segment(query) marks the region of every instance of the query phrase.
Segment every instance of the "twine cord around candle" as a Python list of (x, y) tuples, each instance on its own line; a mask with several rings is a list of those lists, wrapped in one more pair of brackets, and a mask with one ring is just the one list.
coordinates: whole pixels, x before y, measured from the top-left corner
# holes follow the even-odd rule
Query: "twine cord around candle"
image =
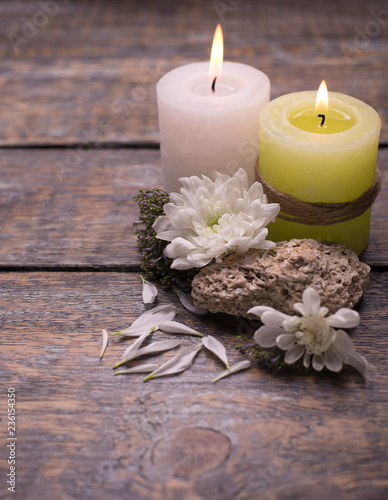
[(363, 214), (366, 210), (370, 208), (377, 196), (381, 186), (381, 176), (378, 168), (376, 171), (374, 181), (370, 187), (356, 199), (352, 201), (341, 203), (311, 203), (302, 201), (273, 187), (264, 180), (257, 167), (256, 172), (256, 180), (262, 184), (269, 203), (280, 203), (281, 211), (277, 217), (288, 221), (309, 225), (330, 225), (345, 222), (353, 219)]

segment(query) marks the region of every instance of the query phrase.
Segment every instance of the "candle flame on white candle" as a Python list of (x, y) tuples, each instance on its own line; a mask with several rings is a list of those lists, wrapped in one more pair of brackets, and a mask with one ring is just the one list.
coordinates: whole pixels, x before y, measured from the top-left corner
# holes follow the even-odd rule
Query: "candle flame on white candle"
[(214, 77), (218, 77), (222, 74), (223, 51), (223, 35), (222, 30), (220, 24), (218, 24), (214, 34), (212, 46), (210, 59), (209, 76), (212, 81)]
[(328, 110), (328, 92), (325, 80), (323, 80), (320, 85), (317, 95), (316, 102), (316, 106), (315, 108), (316, 112), (327, 112)]

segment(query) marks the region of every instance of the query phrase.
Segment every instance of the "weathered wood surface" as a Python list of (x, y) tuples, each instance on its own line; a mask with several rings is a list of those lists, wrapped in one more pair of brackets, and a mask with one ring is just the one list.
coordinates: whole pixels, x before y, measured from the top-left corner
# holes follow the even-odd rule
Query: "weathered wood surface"
[[(130, 324), (145, 308), (141, 301), (140, 276), (134, 273), (0, 273), (0, 309), (2, 313), (0, 376), (3, 398), (8, 387), (16, 388), (17, 430), (17, 495), (4, 490), (5, 462), (1, 464), (2, 497), (33, 500), (72, 499), (190, 500), (310, 499), (382, 499), (388, 496), (388, 432), (387, 427), (388, 383), (387, 334), (382, 326), (388, 323), (387, 273), (372, 273), (370, 284), (360, 305), (361, 325), (350, 333), (358, 349), (370, 362), (370, 375), (365, 381), (351, 367), (338, 374), (304, 375), (281, 375), (256, 367), (211, 385), (212, 378), (222, 370), (222, 365), (207, 352), (200, 352), (191, 370), (179, 375), (143, 383), (141, 375), (114, 377), (112, 365), (120, 357), (129, 341), (112, 340), (102, 361), (98, 358), (101, 345), (101, 327), (112, 331)], [(177, 319), (224, 341), (233, 364), (243, 357), (235, 347), (236, 333), (246, 329), (246, 325), (226, 316), (195, 317), (178, 305)], [(173, 293), (160, 292), (159, 303), (178, 302)], [(198, 340), (182, 336), (182, 345), (192, 344)], [(163, 355), (164, 360), (172, 356), (171, 352)]]
[(263, 2), (222, 0), (214, 2), (203, 0), (185, 2), (148, 0), (144, 1), (89, 1), (44, 0), (43, 3), (23, 1), (0, 3), (0, 107), (2, 111), (0, 126), (0, 145), (17, 145), (87, 143), (136, 143), (159, 142), (158, 133), (155, 84), (164, 73), (184, 63), (208, 59), (215, 25), (221, 20), (225, 36), (225, 59), (247, 63), (266, 72), (272, 81), (272, 97), (295, 91), (317, 88), (324, 77), (330, 89), (352, 95), (372, 105), (381, 116), (383, 124), (381, 143), (388, 143), (388, 117), (386, 83), (388, 75), (388, 31), (386, 17), (387, 6), (385, 0), (367, 1), (328, 0), (324, 2), (296, 1)]
[[(0, 182), (0, 266), (44, 266), (54, 268), (73, 267), (92, 267), (97, 268), (113, 266), (133, 268), (140, 264), (133, 224), (138, 218), (138, 206), (132, 199), (139, 189), (161, 186), (163, 182), (159, 150), (124, 149), (104, 150), (79, 150), (79, 155), (73, 148), (63, 149), (23, 150), (5, 149), (0, 156), (0, 170), (2, 174)], [(379, 149), (378, 165), (383, 175), (382, 190), (374, 205), (371, 225), (370, 244), (362, 259), (370, 265), (388, 265), (388, 149)]]
[[(0, 2), (0, 152), (0, 271), (0, 292), (1, 331), (0, 368), (1, 392), (5, 400), (7, 387), (16, 388), (17, 430), (16, 494), (6, 492), (6, 474), (9, 470), (4, 445), (0, 457), (0, 498), (28, 500), (123, 500), (169, 500), (344, 499), (388, 498), (388, 361), (387, 357), (388, 291), (388, 149), (380, 148), (378, 164), (383, 176), (382, 191), (373, 208), (370, 244), (361, 259), (374, 266), (369, 286), (358, 308), (362, 319), (360, 326), (350, 332), (357, 348), (370, 363), (370, 375), (365, 381), (350, 367), (339, 374), (281, 375), (256, 367), (211, 385), (210, 381), (224, 368), (210, 353), (200, 352), (192, 369), (180, 375), (143, 383), (141, 375), (114, 377), (112, 367), (129, 342), (112, 339), (103, 360), (99, 360), (102, 327), (112, 331), (130, 324), (144, 309), (138, 272), (99, 272), (111, 269), (137, 271), (140, 262), (132, 223), (137, 219), (137, 207), (132, 199), (139, 189), (162, 186), (155, 88), (156, 81), (167, 71), (184, 63), (208, 59), (214, 26), (221, 20), (225, 34), (225, 59), (249, 63), (270, 75), (273, 97), (293, 91), (317, 88), (323, 77), (331, 90), (350, 94), (372, 105), (382, 117), (381, 145), (388, 144), (388, 114), (386, 84), (388, 73), (388, 7), (385, 1), (346, 0), (253, 2), (249, 0), (131, 1), (44, 0)], [(222, 315), (195, 317), (181, 307), (173, 293), (160, 292), (159, 303), (174, 302), (179, 306), (178, 320), (224, 341), (232, 363), (244, 359), (235, 346), (237, 334), (252, 331), (252, 324)], [(1, 436), (6, 437), (6, 419), (1, 414)], [(183, 346), (198, 340), (182, 337)], [(61, 148), (39, 148), (44, 145), (57, 145)], [(94, 272), (68, 272), (77, 268)]]

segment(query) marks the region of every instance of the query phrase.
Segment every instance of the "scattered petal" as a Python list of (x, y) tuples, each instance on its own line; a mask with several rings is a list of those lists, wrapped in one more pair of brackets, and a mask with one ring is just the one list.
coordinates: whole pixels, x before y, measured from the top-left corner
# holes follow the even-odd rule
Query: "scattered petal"
[(132, 367), (131, 367), (127, 369), (115, 371), (115, 375), (127, 374), (144, 373), (149, 373), (157, 369), (159, 365), (150, 363), (151, 364), (145, 364)]
[(123, 358), (124, 358), (131, 352), (136, 352), (140, 347), (144, 340), (150, 333), (151, 332), (145, 332), (140, 336), (133, 342), (129, 346), (125, 351), (122, 357)]
[(150, 304), (154, 302), (156, 297), (158, 293), (156, 286), (146, 280), (141, 276), (143, 286), (142, 287), (142, 294), (143, 302), (146, 304)]
[(160, 330), (166, 333), (170, 333), (183, 334), (192, 335), (201, 337), (205, 336), (201, 333), (185, 325), (178, 322), (172, 321), (165, 321), (167, 322), (162, 322), (158, 324)]
[(148, 325), (141, 327), (142, 326), (132, 328), (132, 326), (125, 330), (120, 331), (112, 332), (111, 336), (121, 335), (124, 337), (139, 337), (144, 334), (149, 334), (158, 329), (157, 325), (155, 325), (149, 326)]
[(174, 291), (178, 296), (183, 306), (191, 312), (198, 315), (204, 315), (208, 313), (209, 312), (205, 309), (198, 308), (194, 305), (193, 300), (191, 295), (183, 292), (175, 288), (174, 287)]
[(162, 352), (173, 349), (180, 345), (180, 341), (176, 340), (167, 340), (165, 341), (160, 341), (154, 342), (150, 344), (145, 347), (132, 351), (123, 358), (117, 363), (112, 368), (116, 368), (132, 360), (144, 355), (149, 355)]
[(216, 377), (212, 382), (213, 383), (214, 383), (225, 377), (243, 370), (248, 369), (251, 365), (251, 361), (247, 360), (244, 360), (232, 366), (227, 370), (226, 370)]
[(179, 373), (191, 367), (193, 363), (194, 359), (196, 355), (202, 347), (202, 343), (198, 343), (193, 346), (189, 346), (181, 350), (178, 354), (168, 361), (161, 366), (156, 370), (144, 378), (143, 381), (145, 382), (153, 378)]
[(227, 355), (226, 350), (222, 343), (212, 336), (208, 335), (202, 339), (202, 343), (205, 347), (216, 355), (225, 365), (228, 370), (229, 368), (229, 363)]
[(107, 347), (109, 339), (109, 336), (107, 330), (103, 329), (102, 332), (102, 346), (100, 356), (100, 360), (103, 357)]
[(150, 332), (150, 331), (158, 329), (158, 323), (164, 321), (171, 321), (175, 317), (177, 310), (175, 306), (171, 304), (165, 305), (160, 305), (146, 311), (135, 320), (130, 327), (113, 333), (112, 335), (139, 336), (147, 331)]

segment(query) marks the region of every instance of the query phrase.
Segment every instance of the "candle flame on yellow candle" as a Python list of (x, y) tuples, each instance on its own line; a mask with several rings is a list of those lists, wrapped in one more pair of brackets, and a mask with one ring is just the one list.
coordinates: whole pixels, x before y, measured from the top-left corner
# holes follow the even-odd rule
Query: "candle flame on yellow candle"
[(316, 102), (316, 106), (315, 108), (316, 112), (320, 112), (325, 113), (328, 111), (328, 92), (325, 80), (322, 80), (317, 95)]
[(223, 52), (223, 35), (222, 30), (220, 24), (218, 24), (214, 34), (211, 52), (210, 60), (209, 75), (210, 79), (220, 76), (222, 72)]

